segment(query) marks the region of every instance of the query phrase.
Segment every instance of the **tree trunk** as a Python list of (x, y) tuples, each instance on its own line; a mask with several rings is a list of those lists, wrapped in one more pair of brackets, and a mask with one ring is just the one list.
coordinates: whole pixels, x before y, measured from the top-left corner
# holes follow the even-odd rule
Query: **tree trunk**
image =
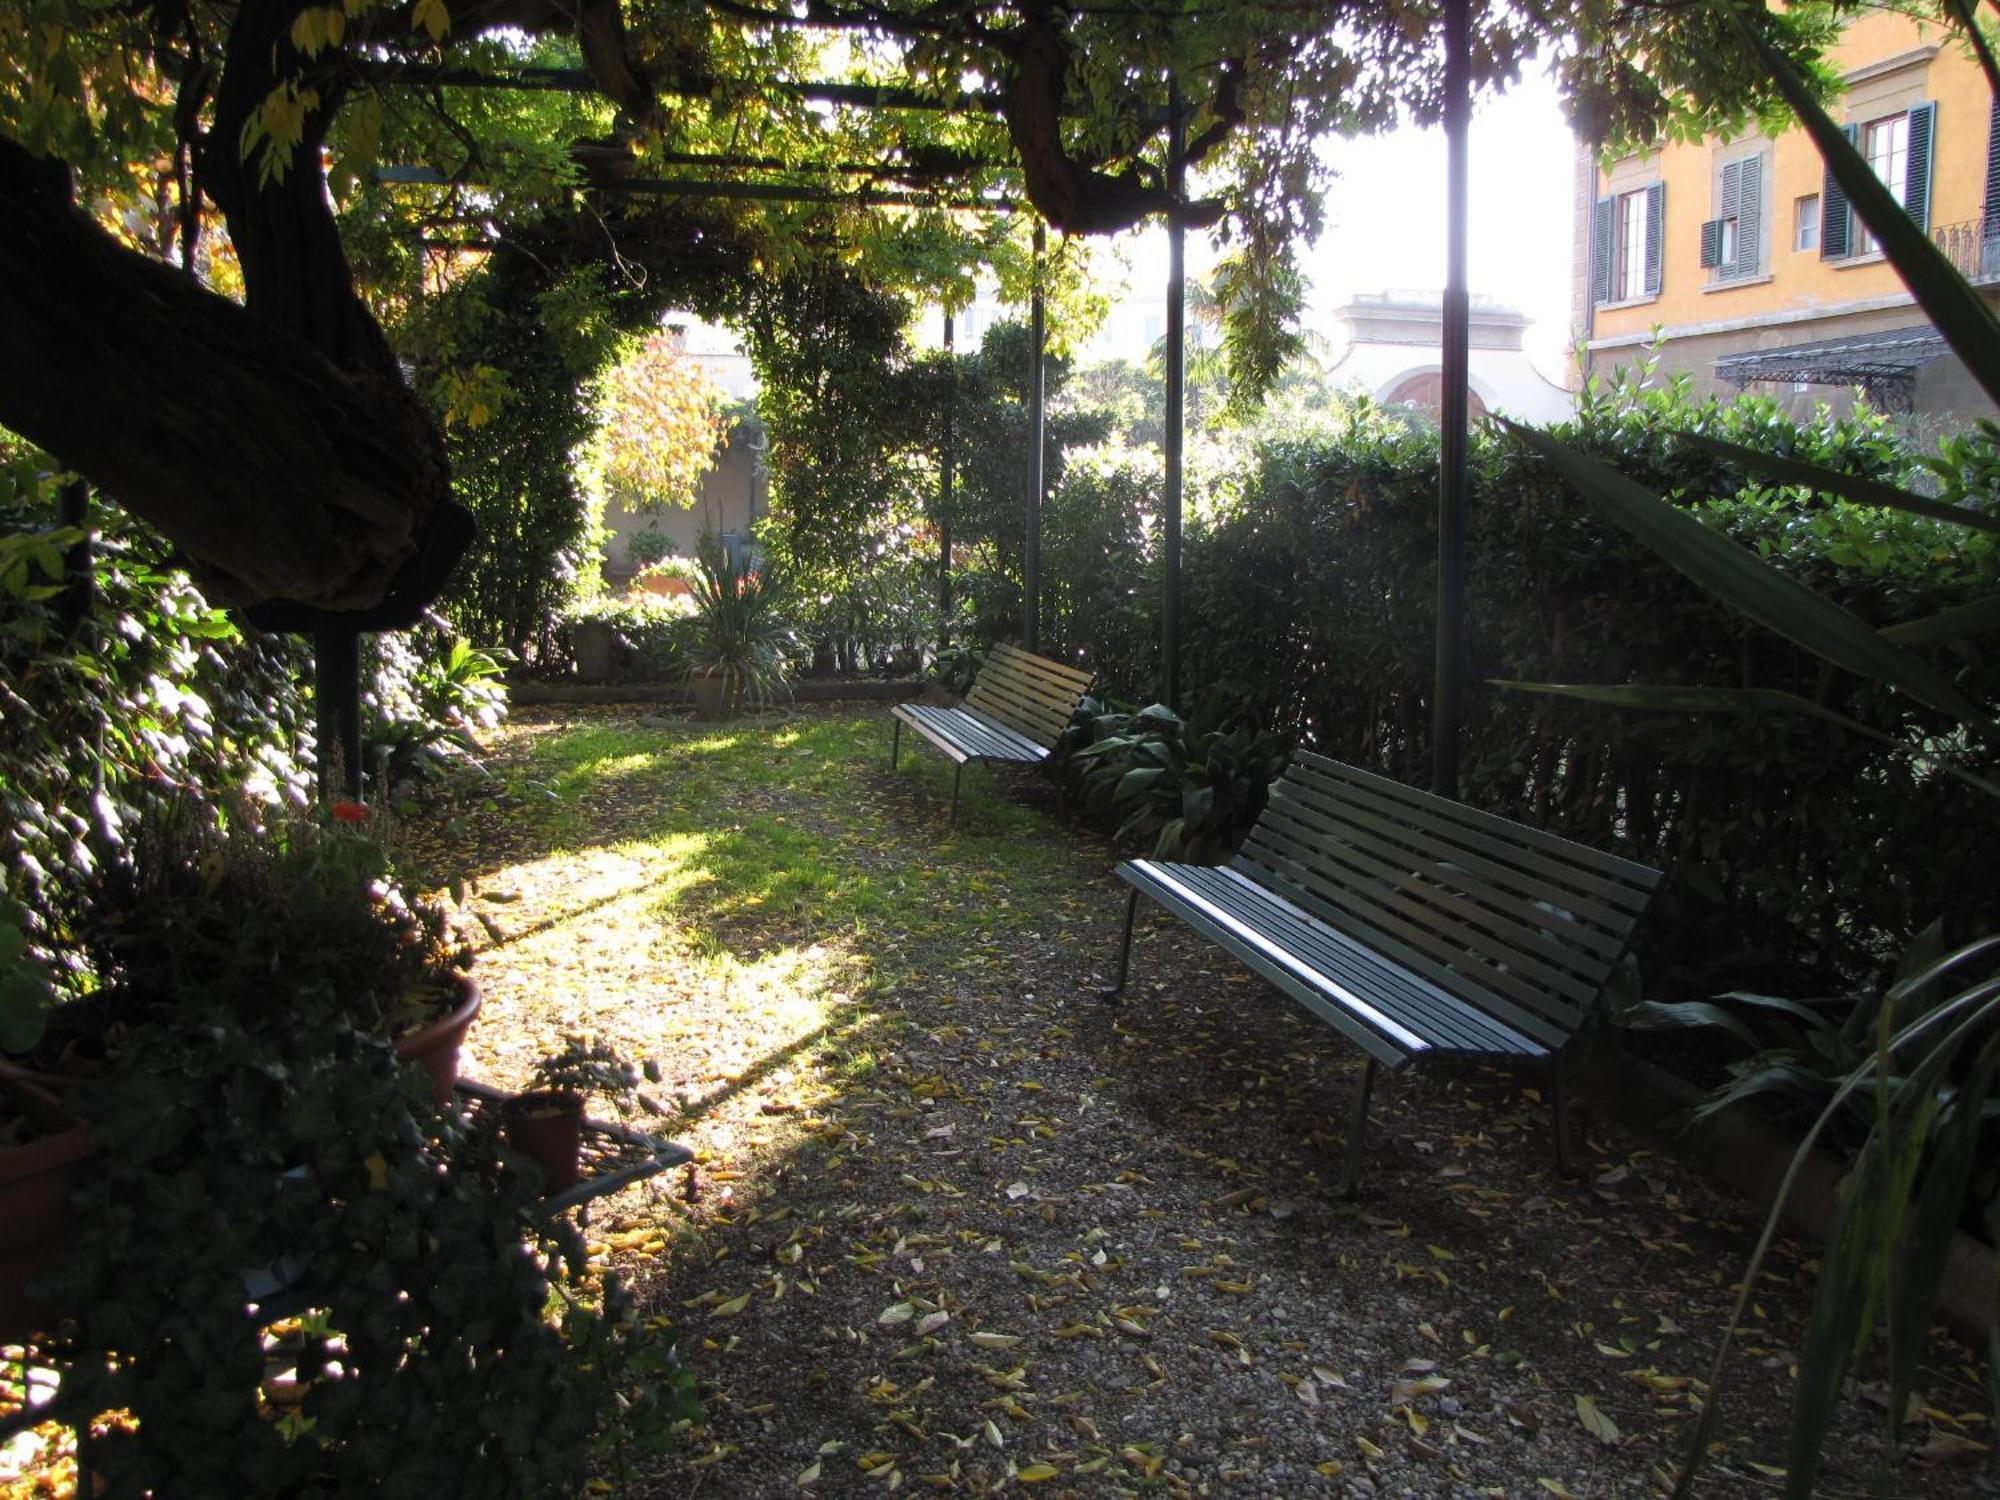
[(280, 597), (343, 610), (376, 604), (399, 569), (418, 555), (421, 527), (448, 497), (447, 472), (430, 423), (400, 379), (343, 370), (305, 341), (119, 244), (71, 203), (67, 171), (0, 136), (0, 285), (7, 303), (0, 321), (0, 423), (41, 446), (175, 541), (216, 598), (236, 604)]

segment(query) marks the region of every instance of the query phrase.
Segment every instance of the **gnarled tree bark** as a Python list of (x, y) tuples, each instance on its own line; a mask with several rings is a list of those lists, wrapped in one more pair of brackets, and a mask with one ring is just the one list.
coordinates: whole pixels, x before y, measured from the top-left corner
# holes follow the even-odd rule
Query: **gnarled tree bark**
[(401, 569), (418, 557), (426, 529), (449, 499), (448, 475), (434, 426), (389, 359), (387, 377), (375, 359), (338, 363), (310, 339), (199, 287), (173, 269), (122, 246), (73, 203), (68, 170), (0, 136), (0, 416), (0, 421), (78, 470), (119, 503), (158, 526), (179, 548), (217, 599), (236, 604), (283, 598), (335, 610), (363, 609), (380, 601)]

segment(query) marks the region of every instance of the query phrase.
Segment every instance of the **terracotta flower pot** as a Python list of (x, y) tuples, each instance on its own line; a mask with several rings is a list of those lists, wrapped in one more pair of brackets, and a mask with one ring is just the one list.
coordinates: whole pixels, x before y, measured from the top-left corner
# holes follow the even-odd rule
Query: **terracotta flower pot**
[(559, 1192), (575, 1185), (581, 1179), (581, 1142), (584, 1102), (579, 1095), (562, 1091), (529, 1092), (510, 1098), (503, 1107), (503, 1122), (507, 1141), (515, 1150), (535, 1161), (543, 1169), (549, 1193)]
[(719, 720), (730, 716), (728, 678), (722, 672), (696, 673), (690, 680), (696, 717), (705, 720)]
[(0, 1343), (16, 1342), (45, 1328), (55, 1309), (28, 1293), (29, 1285), (52, 1269), (62, 1251), (70, 1219), (69, 1196), (79, 1167), (98, 1147), (86, 1128), (65, 1112), (54, 1095), (15, 1076), (0, 1073), (0, 1108), (22, 1110), (44, 1133), (20, 1146), (0, 1147)]
[(419, 1064), (429, 1078), (432, 1102), (441, 1105), (450, 1103), (457, 1079), (462, 1041), (482, 1006), (482, 997), (478, 983), (471, 975), (462, 973), (454, 976), (460, 999), (450, 1012), (429, 1024), (398, 1039), (395, 1048), (398, 1059)]

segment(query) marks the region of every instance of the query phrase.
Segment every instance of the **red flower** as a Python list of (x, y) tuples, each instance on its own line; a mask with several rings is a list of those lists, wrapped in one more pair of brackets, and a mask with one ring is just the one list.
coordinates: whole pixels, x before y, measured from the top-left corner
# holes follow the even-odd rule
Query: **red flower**
[(346, 801), (332, 803), (330, 810), (331, 815), (336, 821), (357, 825), (365, 823), (369, 816), (369, 810), (364, 804)]

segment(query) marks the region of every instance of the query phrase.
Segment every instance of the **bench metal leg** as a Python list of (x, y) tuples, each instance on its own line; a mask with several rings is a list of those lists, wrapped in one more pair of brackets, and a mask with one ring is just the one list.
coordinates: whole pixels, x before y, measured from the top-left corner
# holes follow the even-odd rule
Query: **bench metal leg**
[(959, 804), (960, 784), (965, 763), (961, 761), (955, 765), (952, 797), (949, 821), (955, 824)]
[(1126, 986), (1137, 905), (1140, 893), (1136, 885), (1129, 889), (1128, 903), (1123, 926), (1123, 936), (1114, 981), (1112, 985), (1100, 991), (1100, 998), (1109, 1001), (1115, 1000)]
[(1575, 1175), (1577, 1168), (1572, 1149), (1573, 1133), (1571, 1101), (1560, 1056), (1552, 1056), (1549, 1063), (1550, 1095), (1553, 1108), (1556, 1155), (1559, 1174), (1566, 1176)]
[(1377, 1061), (1372, 1056), (1367, 1061), (1357, 1094), (1351, 1118), (1346, 1160), (1341, 1188), (1341, 1196), (1351, 1199), (1356, 1196), (1367, 1126), (1370, 1101), (1378, 1066)]

